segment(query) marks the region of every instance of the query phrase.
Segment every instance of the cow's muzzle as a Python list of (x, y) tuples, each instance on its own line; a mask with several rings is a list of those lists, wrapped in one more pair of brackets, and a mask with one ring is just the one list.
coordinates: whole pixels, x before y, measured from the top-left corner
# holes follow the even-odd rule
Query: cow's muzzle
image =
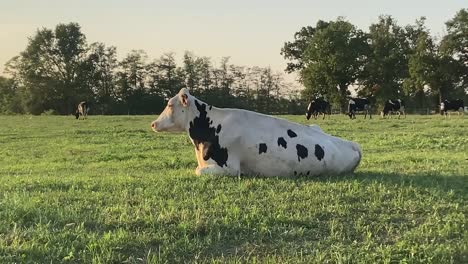
[(158, 122), (154, 121), (151, 123), (151, 127), (154, 132), (158, 132), (157, 127), (157, 123)]

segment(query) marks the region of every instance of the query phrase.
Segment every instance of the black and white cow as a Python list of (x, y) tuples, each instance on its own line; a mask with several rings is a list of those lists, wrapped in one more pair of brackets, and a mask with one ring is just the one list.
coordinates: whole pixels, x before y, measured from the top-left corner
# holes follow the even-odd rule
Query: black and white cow
[(360, 146), (356, 143), (326, 134), (317, 126), (310, 126), (294, 123), (287, 120), (241, 109), (222, 109), (211, 106), (190, 95), (188, 90), (183, 87), (178, 94), (169, 100), (167, 106), (157, 119), (150, 124), (155, 132), (165, 131), (174, 132), (187, 132), (194, 146), (198, 164), (196, 175), (209, 174), (238, 176), (242, 174), (269, 176), (283, 176), (306, 175), (337, 174), (352, 172), (359, 164), (362, 154)]
[(457, 111), (459, 116), (461, 112), (463, 115), (464, 113), (464, 104), (463, 100), (459, 99), (454, 99), (456, 100), (444, 100), (440, 105), (441, 114), (447, 117), (448, 114), (450, 118), (450, 112), (448, 111)]
[(88, 103), (85, 101), (78, 103), (77, 109), (75, 113), (76, 120), (77, 118), (78, 120), (81, 116), (84, 119), (86, 119), (88, 114), (89, 108)]
[(385, 102), (383, 110), (382, 109), (381, 114), (382, 118), (385, 118), (387, 115), (391, 117), (391, 114), (394, 113), (398, 113), (398, 117), (399, 119), (401, 114), (403, 114), (406, 119), (405, 105), (404, 101), (400, 99), (391, 99)]
[(319, 114), (323, 114), (323, 119), (325, 119), (326, 114), (331, 115), (331, 106), (329, 102), (322, 98), (316, 98), (311, 101), (308, 106), (306, 114), (306, 118), (308, 121), (312, 115), (316, 120)]
[(355, 119), (355, 113), (359, 111), (363, 111), (365, 115), (364, 118), (366, 118), (368, 113), (369, 114), (369, 118), (371, 118), (371, 106), (370, 101), (366, 98), (350, 98), (348, 102), (348, 115), (351, 119)]

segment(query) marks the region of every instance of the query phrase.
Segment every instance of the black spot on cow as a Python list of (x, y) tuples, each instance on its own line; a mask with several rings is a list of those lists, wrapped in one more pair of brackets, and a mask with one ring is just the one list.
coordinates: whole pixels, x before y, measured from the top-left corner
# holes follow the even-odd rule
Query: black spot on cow
[(210, 111), (212, 109), (212, 105), (210, 105), (209, 108)]
[(222, 127), (221, 124), (218, 124), (217, 128), (216, 129), (216, 133), (220, 133)]
[(316, 144), (315, 147), (315, 155), (319, 161), (323, 159), (324, 155), (325, 154), (323, 149), (320, 145)]
[(297, 137), (297, 134), (293, 131), (290, 129), (289, 130), (288, 128), (287, 133), (289, 136), (290, 137), (292, 138)]
[(279, 137), (277, 142), (279, 147), (280, 146), (281, 146), (286, 149), (287, 147), (287, 143), (283, 137)]
[(267, 151), (267, 145), (265, 143), (261, 143), (260, 145), (259, 143), (259, 154), (266, 153)]
[[(207, 115), (206, 104), (202, 103), (195, 99), (195, 105), (200, 114), (199, 116), (190, 121), (189, 136), (193, 141), (197, 150), (199, 150), (199, 145), (202, 144), (208, 149), (203, 150), (207, 152), (203, 156), (204, 160), (213, 159), (220, 167), (227, 166), (228, 153), (227, 149), (220, 146), (219, 141), (219, 136), (215, 134), (217, 129), (209, 125), (213, 122)], [(218, 125), (219, 129), (222, 128)]]
[(308, 149), (302, 145), (298, 144), (296, 146), (298, 158), (299, 163), (301, 159), (306, 159), (304, 158), (308, 157)]

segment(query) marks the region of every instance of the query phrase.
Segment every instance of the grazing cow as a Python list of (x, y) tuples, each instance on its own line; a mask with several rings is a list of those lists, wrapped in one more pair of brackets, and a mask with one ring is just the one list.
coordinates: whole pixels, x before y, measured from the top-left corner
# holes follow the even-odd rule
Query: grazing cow
[(198, 163), (196, 175), (208, 174), (240, 176), (242, 174), (268, 176), (282, 176), (336, 174), (353, 172), (361, 160), (361, 147), (356, 143), (326, 134), (319, 127), (314, 125), (310, 126), (294, 123), (287, 120), (241, 109), (222, 109), (211, 106), (190, 95), (188, 90), (183, 87), (178, 94), (169, 100), (165, 109), (151, 125), (152, 129), (156, 132), (166, 131), (173, 132), (181, 132), (186, 131), (195, 148), (195, 153)]
[(450, 118), (450, 112), (448, 111), (458, 111), (458, 115), (460, 115), (460, 113), (464, 114), (464, 104), (463, 100), (459, 99), (448, 101), (450, 100), (444, 100), (440, 105), (441, 114), (447, 117), (448, 114)]
[(363, 111), (365, 115), (365, 119), (367, 116), (368, 113), (371, 120), (371, 108), (370, 101), (366, 98), (350, 98), (348, 104), (348, 115), (351, 119), (355, 119), (355, 113), (358, 111)]
[(382, 118), (385, 118), (387, 115), (391, 117), (391, 114), (395, 112), (398, 113), (398, 117), (399, 119), (401, 114), (403, 114), (406, 119), (405, 105), (404, 101), (400, 99), (393, 100), (391, 99), (385, 102), (383, 110), (382, 109), (381, 114)]
[(89, 108), (88, 103), (85, 101), (78, 103), (77, 109), (75, 113), (76, 120), (80, 118), (80, 116), (84, 119), (86, 119), (88, 114)]
[(309, 120), (312, 115), (316, 120), (319, 114), (323, 114), (323, 119), (325, 119), (326, 114), (332, 115), (331, 114), (331, 106), (328, 101), (327, 101), (322, 98), (317, 98), (312, 100), (308, 106), (307, 110), (306, 115), (307, 120)]

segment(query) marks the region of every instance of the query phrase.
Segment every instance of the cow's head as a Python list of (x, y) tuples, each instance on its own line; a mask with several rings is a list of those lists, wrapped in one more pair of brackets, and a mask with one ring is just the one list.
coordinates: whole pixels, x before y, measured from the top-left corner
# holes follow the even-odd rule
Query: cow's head
[(151, 123), (152, 129), (156, 132), (166, 131), (175, 132), (180, 132), (185, 131), (186, 124), (188, 123), (189, 111), (189, 107), (192, 102), (190, 93), (186, 88), (182, 88), (177, 95), (169, 99), (168, 103), (166, 107), (156, 120)]
[(381, 117), (383, 118), (387, 115), (389, 114), (390, 110), (390, 106), (388, 104), (390, 103), (386, 102), (382, 111), (381, 112)]
[(445, 110), (445, 102), (441, 102), (440, 106), (440, 110), (443, 111)]
[(353, 112), (355, 111), (355, 106), (356, 102), (352, 99), (351, 98), (348, 102), (348, 111), (347, 115), (348, 115), (351, 120), (353, 116)]
[(312, 110), (314, 106), (315, 102), (314, 99), (308, 106), (306, 113), (306, 119), (309, 120), (312, 114)]
[(75, 115), (76, 119), (79, 119), (80, 114), (78, 110), (76, 110)]

